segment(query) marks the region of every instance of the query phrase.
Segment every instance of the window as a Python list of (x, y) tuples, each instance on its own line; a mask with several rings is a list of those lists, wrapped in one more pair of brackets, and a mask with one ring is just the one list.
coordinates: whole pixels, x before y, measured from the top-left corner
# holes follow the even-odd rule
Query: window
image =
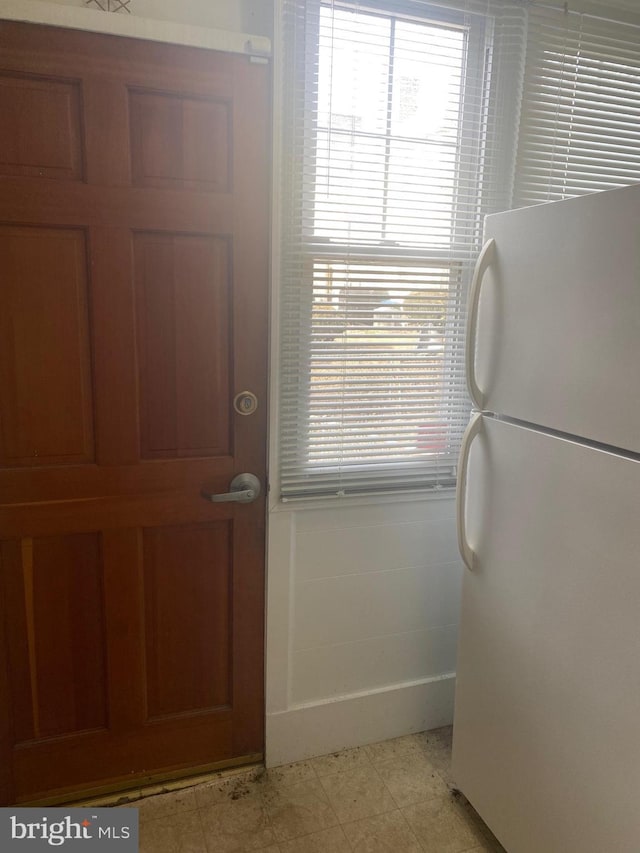
[(460, 442), (469, 411), (463, 367), (465, 301), (472, 268), (481, 240), (484, 213), (640, 182), (640, 29), (629, 12), (624, 23), (613, 20), (614, 7), (585, 1), (589, 13), (516, 0), (282, 0), (285, 9), (283, 250), (280, 373), (280, 481), (282, 498), (453, 486)]
[(490, 196), (499, 208), (495, 187), (505, 188), (488, 169), (496, 92), (493, 78), (495, 27), (487, 17), (424, 4), (365, 4), (289, 1), (290, 84), (286, 93), (285, 154), (288, 176), (285, 193), (283, 327), (281, 359), (281, 484), (284, 497), (378, 491), (453, 485), (460, 440), (469, 412), (463, 373), (463, 338), (465, 294)]
[(520, 205), (548, 201), (640, 182), (640, 27), (583, 14), (532, 8), (529, 15), (529, 35), (518, 158), (515, 204)]

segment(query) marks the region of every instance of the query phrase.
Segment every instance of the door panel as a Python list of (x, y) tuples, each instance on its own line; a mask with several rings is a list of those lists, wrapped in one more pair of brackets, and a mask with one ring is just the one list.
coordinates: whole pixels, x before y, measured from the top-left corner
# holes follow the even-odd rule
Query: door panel
[[(227, 492), (234, 474), (251, 470), (265, 483), (269, 137), (269, 69), (244, 57), (37, 26), (0, 24), (0, 94), (6, 115), (0, 135), (0, 390), (2, 438), (0, 465), (0, 672), (0, 706), (0, 798), (7, 803), (59, 798), (248, 758), (263, 751), (264, 495), (252, 505), (211, 504), (201, 492)], [(232, 408), (235, 393), (251, 389), (261, 402), (252, 417), (239, 417)]]
[(129, 94), (131, 123), (131, 157), (134, 183), (141, 186), (223, 192), (229, 191), (231, 175), (231, 136), (230, 103), (222, 100), (194, 98), (168, 93), (133, 91)]
[(21, 227), (0, 226), (0, 265), (4, 279), (0, 295), (0, 404), (2, 431), (0, 442), (0, 464), (36, 466), (93, 461), (93, 433), (91, 387), (91, 362), (87, 297), (87, 251), (85, 233), (78, 229)]
[(2, 545), (2, 568), (6, 586), (7, 615), (10, 628), (8, 634), (12, 676), (11, 691), (17, 743), (104, 727), (107, 723), (105, 679), (106, 639), (104, 621), (102, 588), (103, 580), (100, 534), (88, 533), (75, 535), (4, 541)]
[(640, 713), (638, 603), (640, 599), (638, 500), (640, 493), (640, 462), (485, 417), (482, 430), (473, 442), (468, 473), (467, 512), (468, 541), (476, 553), (476, 568), (464, 575), (458, 654), (453, 748), (453, 775), (456, 782), (506, 848), (514, 853), (566, 853), (571, 850), (598, 853), (611, 848), (628, 853), (638, 850), (639, 835), (635, 796), (640, 787)]
[(83, 176), (80, 88), (76, 83), (44, 77), (22, 77), (3, 72), (0, 76), (0, 115), (4, 116), (0, 129), (0, 175), (28, 175), (66, 180), (81, 180)]
[[(152, 528), (143, 532), (147, 705), (148, 719), (232, 706), (230, 662), (232, 655), (231, 620), (231, 571), (232, 527), (230, 522), (219, 522), (214, 524)], [(192, 661), (194, 666), (184, 667), (184, 660)], [(210, 673), (210, 678), (202, 678), (202, 673)]]
[(228, 240), (219, 237), (137, 233), (134, 238), (137, 335), (140, 397), (141, 451), (143, 459), (191, 456), (218, 456), (230, 452), (229, 417), (228, 407), (219, 407), (217, 400), (228, 399), (231, 380), (230, 325), (230, 304), (231, 284)]
[(640, 187), (635, 186), (488, 216), (484, 236), (496, 239), (496, 256), (483, 280), (478, 329), (477, 366), (478, 383), (484, 394), (483, 409), (640, 453), (640, 399), (636, 367), (640, 359)]

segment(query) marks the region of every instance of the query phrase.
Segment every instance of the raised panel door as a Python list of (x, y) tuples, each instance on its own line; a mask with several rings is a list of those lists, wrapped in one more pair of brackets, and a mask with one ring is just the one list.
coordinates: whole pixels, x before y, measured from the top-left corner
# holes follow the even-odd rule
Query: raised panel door
[[(5, 22), (0, 29), (0, 104), (4, 105), (0, 142), (0, 725), (0, 801), (48, 802), (249, 760), (262, 755), (264, 722), (264, 494), (251, 505), (211, 504), (202, 493), (227, 491), (234, 474), (251, 471), (265, 483), (268, 241), (269, 68), (244, 56)], [(250, 418), (233, 410), (234, 396), (245, 389), (256, 394), (261, 404)]]

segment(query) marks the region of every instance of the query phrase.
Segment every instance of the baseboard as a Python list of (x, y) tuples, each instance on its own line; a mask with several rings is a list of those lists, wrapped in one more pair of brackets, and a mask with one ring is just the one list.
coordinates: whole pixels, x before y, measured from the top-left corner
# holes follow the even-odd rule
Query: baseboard
[(292, 707), (284, 711), (266, 715), (266, 763), (268, 768), (338, 751), (345, 748), (358, 746), (450, 724), (453, 719), (455, 673), (449, 673), (438, 677), (395, 685), (378, 690), (338, 697), (334, 699)]

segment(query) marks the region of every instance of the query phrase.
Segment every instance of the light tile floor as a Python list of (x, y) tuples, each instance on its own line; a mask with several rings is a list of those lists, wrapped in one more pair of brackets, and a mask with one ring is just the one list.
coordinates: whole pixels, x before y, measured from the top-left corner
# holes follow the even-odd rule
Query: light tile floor
[(453, 788), (450, 774), (451, 728), (444, 728), (345, 751), (270, 770), (254, 768), (188, 788), (126, 804), (140, 809), (141, 853), (241, 853), (258, 850), (270, 853), (498, 853), (502, 848), (462, 795)]

